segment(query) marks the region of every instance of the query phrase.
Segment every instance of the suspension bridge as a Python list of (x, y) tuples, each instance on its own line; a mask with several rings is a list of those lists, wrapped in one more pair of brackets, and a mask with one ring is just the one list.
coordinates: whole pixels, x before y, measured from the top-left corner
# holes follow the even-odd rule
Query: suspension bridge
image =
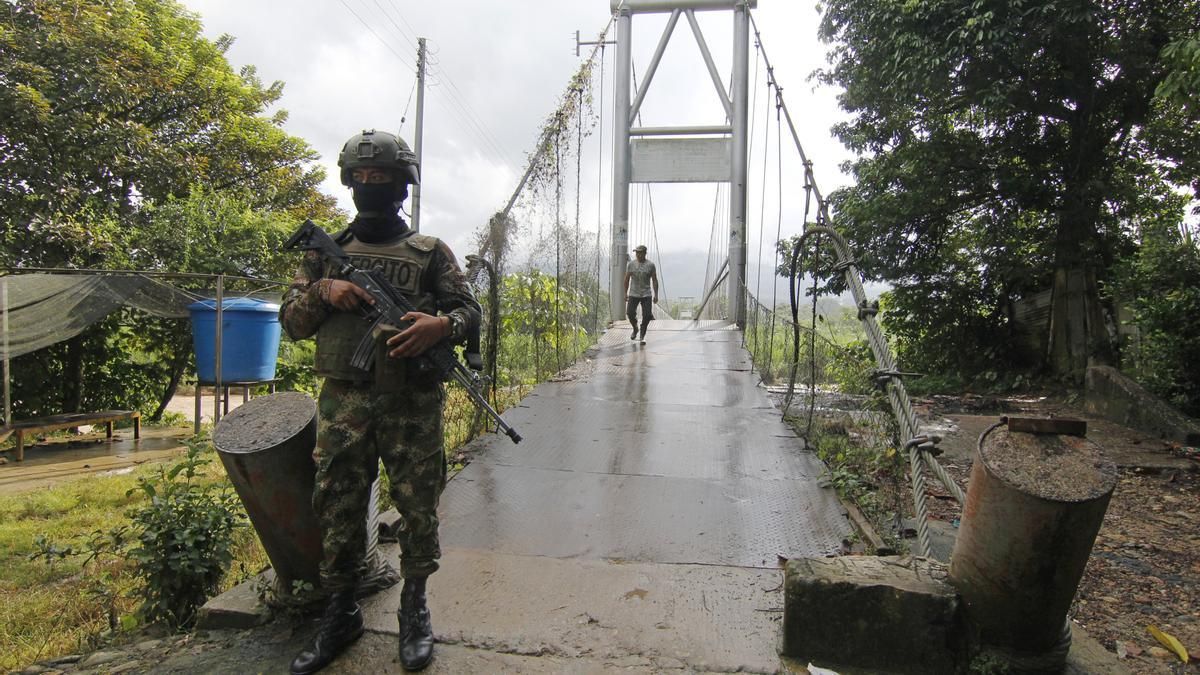
[[(553, 315), (552, 355), (535, 353), (533, 361), (552, 374), (503, 414), (526, 439), (516, 446), (505, 436), (485, 434), (466, 447), (470, 461), (450, 482), (441, 500), (443, 569), (430, 580), (430, 605), (439, 642), (503, 653), (588, 659), (580, 668), (773, 672), (787, 668), (779, 655), (785, 561), (836, 556), (855, 532), (844, 508), (826, 482), (824, 466), (785, 422), (761, 383), (782, 367), (794, 386), (804, 340), (815, 338), (815, 325), (800, 327), (796, 307), (802, 301), (803, 248), (832, 243), (837, 265), (826, 274), (843, 274), (879, 366), (876, 376), (889, 395), (910, 464), (922, 523), (925, 474), (930, 473), (961, 499), (962, 493), (926, 453), (937, 440), (921, 433), (845, 241), (837, 235), (753, 18), (756, 0), (612, 0), (613, 15), (549, 116), (513, 196), (482, 230), (468, 268), (487, 309), (486, 368), (497, 383), (497, 364), (507, 358), (495, 328), (502, 322), (499, 285), (518, 265), (510, 260), (515, 242), (537, 215), (539, 267), (523, 276), (530, 313)], [(662, 270), (663, 297), (644, 343), (629, 338), (623, 283), (632, 244), (646, 242), (659, 254), (651, 186), (663, 183), (712, 183), (715, 187), (705, 287), (690, 320), (675, 320), (666, 309), (671, 270)], [(667, 45), (688, 33), (695, 43), (702, 86), (711, 86), (721, 117), (700, 125), (667, 120), (653, 127), (641, 115)], [(766, 189), (759, 200), (757, 261), (750, 261), (750, 188), (768, 183), (770, 152), (780, 168), (787, 138), (802, 168), (804, 214), (794, 246), (783, 242), (782, 207), (771, 234), (767, 229)], [(580, 199), (585, 117), (591, 112), (612, 118), (595, 124), (611, 145), (611, 217), (584, 227)], [(717, 64), (697, 16), (701, 11), (730, 18), (733, 29), (732, 64)], [(639, 72), (633, 64), (633, 23), (654, 14), (668, 16), (649, 63)], [(399, 586), (364, 601), (368, 631), (394, 634)], [(777, 269), (791, 271), (786, 296), (793, 319), (781, 315)], [(339, 662), (356, 671), (370, 647), (356, 646)], [(916, 548), (928, 555), (930, 533), (921, 524)], [(755, 147), (763, 158), (761, 174), (752, 177), (750, 167)], [(784, 197), (781, 168), (773, 178), (778, 200)], [(752, 134), (751, 121), (763, 120), (761, 135)], [(608, 45), (615, 45), (614, 64), (607, 66)], [(534, 288), (539, 276), (549, 277), (549, 287)], [(747, 280), (750, 267), (760, 270), (759, 280)], [(613, 70), (611, 95), (604, 75)]]
[[(781, 364), (789, 364), (793, 387), (803, 339), (816, 333), (779, 313), (779, 269), (791, 269), (792, 282), (786, 291), (794, 318), (800, 298), (801, 246), (832, 242), (837, 267), (852, 292), (878, 364), (877, 378), (889, 393), (921, 500), (928, 471), (962, 494), (925, 454), (934, 441), (921, 433), (845, 242), (829, 226), (827, 209), (753, 18), (754, 0), (613, 0), (613, 14), (542, 128), (536, 148), (512, 197), (479, 235), (479, 248), (468, 259), (494, 328), (501, 320), (496, 285), (509, 269), (513, 242), (535, 214), (549, 219), (535, 248), (554, 275), (544, 307), (553, 309), (553, 375), (504, 413), (527, 440), (515, 446), (504, 436), (485, 435), (468, 446), (469, 463), (450, 483), (442, 498), (443, 568), (430, 583), (431, 610), (440, 642), (505, 652), (596, 659), (595, 664), (629, 663), (642, 668), (769, 672), (784, 669), (779, 652), (783, 565), (789, 559), (837, 556), (854, 533), (843, 506), (824, 480), (825, 467), (786, 424), (761, 383)], [(628, 338), (623, 281), (633, 243), (646, 243), (659, 254), (651, 186), (664, 183), (715, 184), (706, 280), (692, 320), (673, 320), (666, 308), (671, 270), (662, 270), (663, 297), (644, 344)], [(718, 118), (699, 125), (667, 119), (648, 125), (642, 111), (669, 42), (691, 38), (698, 58), (693, 71), (718, 103)], [(611, 215), (589, 231), (582, 223), (580, 190), (585, 117), (591, 108), (601, 118), (595, 128), (611, 131), (611, 190)], [(804, 219), (793, 251), (783, 241), (782, 207), (770, 233), (767, 228), (767, 181), (782, 201), (785, 138), (803, 169)], [(727, 17), (733, 28), (732, 63), (717, 64), (696, 14), (700, 11)], [(649, 62), (639, 71), (633, 62), (633, 24), (655, 14), (668, 17)], [(395, 632), (396, 590), (367, 601), (368, 628), (379, 633)], [(750, 191), (757, 180), (761, 186), (757, 262), (750, 260)], [(492, 331), (489, 368), (506, 357)], [(589, 348), (571, 337), (582, 330), (602, 337)], [(916, 547), (929, 554), (929, 534), (922, 524)], [(752, 177), (751, 157), (763, 157), (761, 174)], [(609, 45), (616, 45), (612, 66), (605, 63)], [(749, 268), (760, 270), (752, 293)], [(762, 132), (752, 134), (751, 121), (762, 120)], [(537, 308), (532, 281), (527, 300)], [(760, 274), (768, 269), (767, 297)], [(611, 95), (604, 76), (612, 70)]]
[[(791, 393), (800, 371), (805, 346), (810, 360), (817, 331), (815, 278), (838, 276), (850, 293), (875, 362), (874, 380), (887, 394), (911, 475), (918, 525), (916, 551), (927, 556), (931, 550), (924, 498), (926, 478), (938, 481), (961, 503), (964, 494), (935, 461), (937, 437), (921, 429), (860, 277), (851, 249), (830, 224), (829, 211), (752, 13), (758, 4), (752, 0), (612, 0), (612, 18), (592, 47), (541, 131), (526, 170), (507, 205), (491, 219), (471, 262), (487, 261), (487, 278), (472, 268), (492, 306), (490, 324), (500, 321), (494, 286), (510, 263), (506, 258), (518, 228), (514, 213), (531, 194), (550, 195), (552, 207), (524, 209), (553, 216), (542, 237), (543, 266), (553, 267), (554, 363), (575, 380), (539, 385), (511, 415), (532, 426), (531, 443), (516, 450), (486, 444), (479, 467), (494, 461), (515, 481), (526, 474), (516, 467), (612, 475), (670, 475), (667, 466), (719, 460), (728, 472), (691, 476), (703, 480), (820, 478), (815, 461), (798, 474), (742, 475), (737, 471), (760, 450), (780, 445), (753, 441), (729, 418), (710, 428), (690, 423), (698, 438), (658, 436), (646, 447), (646, 430), (671, 429), (676, 422), (659, 416), (660, 409), (711, 421), (751, 400), (748, 387), (786, 377)], [(671, 270), (662, 270), (663, 298), (648, 346), (628, 344), (623, 281), (633, 243), (649, 242), (659, 252), (651, 187), (668, 183), (707, 183), (715, 186), (704, 290), (692, 311), (695, 321), (673, 321), (665, 306)], [(694, 44), (693, 86), (711, 89), (716, 117), (699, 124), (670, 119), (643, 120), (644, 103), (652, 96), (667, 46), (681, 40)], [(611, 218), (597, 217), (593, 232), (581, 225), (580, 168), (584, 160), (583, 129), (589, 101), (598, 101), (599, 133), (611, 128)], [(849, 528), (825, 523), (808, 531), (822, 534), (809, 541), (780, 534), (778, 554), (833, 552)], [(717, 15), (733, 24), (730, 63), (717, 63), (698, 14)], [(640, 71), (634, 62), (634, 25), (653, 15), (667, 16), (648, 63)], [(561, 528), (535, 526), (557, 544), (602, 557), (620, 557), (620, 550), (574, 542), (564, 533), (589, 530), (581, 521)], [(803, 185), (802, 222), (788, 224), (795, 236), (784, 240), (783, 205), (786, 183)], [(590, 322), (596, 334), (606, 311), (612, 328), (589, 354), (563, 335)], [(512, 512), (515, 518), (557, 512), (563, 494), (530, 488), (548, 501)], [(818, 501), (790, 501), (779, 517), (804, 521), (823, 496), (798, 490)], [(806, 275), (813, 278), (811, 325), (801, 326), (798, 310), (804, 294), (798, 282)], [(580, 278), (591, 276), (590, 298), (563, 308), (560, 293), (584, 293)], [(657, 527), (667, 528), (687, 497), (676, 504), (665, 500)], [(745, 563), (741, 555), (770, 563), (771, 554), (725, 551), (723, 561)], [(756, 236), (749, 204), (755, 182), (761, 187)], [(615, 45), (611, 95), (605, 78), (607, 46)], [(786, 154), (801, 173), (789, 181), (782, 171)], [(753, 533), (762, 523), (730, 522), (727, 527)], [(802, 443), (792, 438), (791, 453), (808, 458)], [(596, 516), (630, 523), (620, 512)], [(565, 555), (565, 549), (554, 548), (530, 554)], [(730, 454), (723, 455), (704, 445), (710, 439)], [(830, 269), (814, 269), (816, 260), (833, 260)], [(757, 239), (756, 260), (749, 260), (751, 239)], [(639, 481), (610, 483), (628, 491)], [(770, 407), (761, 395), (750, 408)], [(566, 195), (574, 169), (575, 196)], [(481, 521), (469, 509), (463, 523)], [(504, 356), (494, 351), (486, 356), (493, 364)], [(546, 190), (528, 189), (540, 177)], [(778, 203), (769, 206), (768, 182)], [(569, 411), (554, 401), (575, 401)], [(697, 406), (685, 414), (672, 406)], [(750, 169), (761, 156), (761, 173)], [(566, 214), (574, 201), (574, 224)], [(589, 261), (585, 242), (594, 241)]]

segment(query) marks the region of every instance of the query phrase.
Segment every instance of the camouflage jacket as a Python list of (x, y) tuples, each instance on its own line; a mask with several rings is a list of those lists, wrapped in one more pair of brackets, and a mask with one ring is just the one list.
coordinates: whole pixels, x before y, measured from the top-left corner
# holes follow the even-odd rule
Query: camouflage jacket
[[(464, 343), (469, 331), (477, 328), (480, 307), (454, 255), (445, 243), (435, 238), (416, 235), (412, 239), (420, 238), (433, 244), (429, 261), (413, 288), (419, 297), (409, 292), (404, 293), (412, 303), (428, 313), (449, 316), (451, 321), (450, 341), (454, 344)], [(316, 251), (308, 251), (284, 296), (280, 311), (280, 321), (288, 336), (297, 341), (316, 335), (325, 323), (334, 317), (346, 315), (322, 300), (319, 281), (324, 278), (337, 278)], [(364, 333), (368, 325), (365, 320), (360, 320)]]

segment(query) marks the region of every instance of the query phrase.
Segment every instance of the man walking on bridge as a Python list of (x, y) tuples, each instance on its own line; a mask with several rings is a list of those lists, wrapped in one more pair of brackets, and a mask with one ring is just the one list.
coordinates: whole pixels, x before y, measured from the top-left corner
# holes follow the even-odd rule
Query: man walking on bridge
[(642, 314), (640, 329), (641, 344), (645, 344), (646, 332), (649, 322), (653, 319), (652, 304), (658, 302), (658, 283), (655, 264), (646, 258), (647, 246), (640, 245), (635, 248), (635, 259), (628, 262), (624, 282), (625, 293), (627, 301), (626, 314), (633, 330), (630, 340), (639, 338), (639, 325), (637, 321), (637, 307), (641, 306)]

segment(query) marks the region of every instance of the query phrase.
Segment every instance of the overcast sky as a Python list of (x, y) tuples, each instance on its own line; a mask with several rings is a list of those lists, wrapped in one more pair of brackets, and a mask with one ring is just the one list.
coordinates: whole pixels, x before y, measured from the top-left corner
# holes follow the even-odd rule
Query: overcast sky
[[(264, 81), (282, 80), (286, 85), (279, 106), (290, 113), (286, 131), (307, 140), (321, 154), (329, 176), (324, 188), (352, 212), (348, 191), (337, 183), (336, 156), (346, 138), (364, 128), (398, 130), (411, 143), (413, 134), (416, 37), (427, 38), (432, 60), (425, 110), (421, 230), (445, 238), (460, 255), (472, 251), (475, 232), (508, 200), (518, 182), (543, 120), (552, 111), (582, 59), (575, 56), (575, 31), (592, 41), (610, 20), (609, 0), (532, 0), (528, 2), (372, 0), (182, 0), (202, 18), (206, 36), (232, 35), (236, 40), (227, 55), (235, 67), (253, 64)], [(818, 87), (808, 76), (823, 64), (826, 47), (817, 40), (818, 13), (808, 0), (761, 0), (753, 15), (823, 193), (847, 182), (837, 167), (849, 154), (830, 136), (829, 127), (841, 118), (832, 89)], [(777, 140), (773, 110), (765, 99), (765, 69), (755, 61), (752, 35), (750, 76), (753, 120), (749, 220), (751, 259), (758, 257), (760, 231), (767, 259), (778, 230), (784, 237), (800, 231), (804, 184), (791, 138), (786, 134), (781, 168), (774, 152)], [(723, 124), (724, 115), (686, 20), (680, 20), (642, 109), (642, 125)], [(708, 250), (716, 196), (714, 185), (656, 185), (652, 188), (657, 249), (664, 253)], [(597, 130), (584, 143), (580, 205), (582, 227), (595, 233), (597, 220), (609, 224), (612, 78), (615, 48), (606, 49), (603, 148)], [(696, 13), (726, 87), (731, 72), (732, 12)], [(644, 75), (668, 15), (636, 15), (633, 22), (635, 72)], [(571, 180), (566, 211), (574, 218), (574, 184)], [(651, 238), (645, 224), (635, 224), (635, 238)], [(782, 170), (783, 204), (776, 190)]]

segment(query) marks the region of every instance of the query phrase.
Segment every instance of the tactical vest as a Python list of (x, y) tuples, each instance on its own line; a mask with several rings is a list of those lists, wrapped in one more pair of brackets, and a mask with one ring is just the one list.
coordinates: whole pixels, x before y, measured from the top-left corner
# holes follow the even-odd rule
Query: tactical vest
[[(374, 372), (361, 371), (350, 364), (353, 353), (372, 325), (357, 312), (334, 311), (319, 327), (316, 338), (315, 370), (319, 376), (362, 383), (373, 382), (377, 391), (395, 391), (411, 384), (431, 385), (438, 380), (430, 371), (417, 367), (415, 360), (388, 358), (386, 339), (395, 333), (381, 333), (375, 336)], [(436, 304), (433, 290), (426, 278), (439, 240), (435, 237), (413, 233), (402, 239), (384, 244), (368, 244), (352, 238), (342, 246), (354, 267), (363, 270), (381, 270), (390, 283), (421, 312), (436, 316)], [(327, 264), (323, 275), (328, 278), (343, 278), (332, 265)]]

